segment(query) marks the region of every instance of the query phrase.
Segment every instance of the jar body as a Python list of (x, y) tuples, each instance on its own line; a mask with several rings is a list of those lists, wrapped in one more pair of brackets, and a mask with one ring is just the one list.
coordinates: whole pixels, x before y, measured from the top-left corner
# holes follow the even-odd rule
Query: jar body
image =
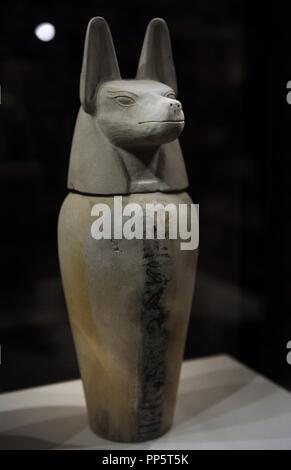
[[(198, 250), (181, 250), (181, 239), (125, 239), (115, 239), (113, 232), (111, 239), (94, 239), (91, 233), (92, 224), (95, 219), (91, 214), (93, 206), (97, 204), (106, 204), (114, 215), (114, 197), (82, 195), (70, 193), (64, 202), (59, 217), (58, 233), (59, 255), (63, 285), (86, 399), (90, 426), (95, 433), (105, 438), (122, 442), (134, 442), (148, 440), (164, 434), (170, 427), (172, 423), (181, 366), (193, 294)], [(145, 208), (145, 204), (173, 204), (176, 208), (180, 204), (190, 205), (192, 201), (187, 193), (171, 194), (156, 192), (123, 196), (123, 205), (133, 203)], [(144, 216), (138, 220), (144, 233), (146, 220)]]

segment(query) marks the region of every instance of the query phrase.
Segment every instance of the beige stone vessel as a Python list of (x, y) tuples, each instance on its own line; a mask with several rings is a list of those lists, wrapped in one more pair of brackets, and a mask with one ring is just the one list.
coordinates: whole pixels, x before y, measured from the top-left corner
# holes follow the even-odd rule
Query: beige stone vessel
[(137, 222), (144, 229), (146, 221), (145, 204), (170, 204), (179, 211), (179, 204), (186, 204), (190, 208), (192, 201), (185, 191), (188, 182), (178, 138), (184, 126), (184, 116), (181, 104), (176, 97), (177, 89), (169, 35), (165, 21), (154, 19), (147, 28), (136, 80), (121, 80), (109, 27), (103, 18), (96, 17), (89, 24), (86, 38), (80, 90), (81, 105), (73, 140), (68, 181), (69, 193), (61, 209), (58, 228), (59, 256), (64, 290), (86, 398), (89, 420), (92, 430), (102, 437), (117, 441), (132, 442), (155, 438), (166, 432), (171, 426), (192, 300), (197, 260), (197, 250), (181, 251), (181, 239), (169, 239), (169, 218), (166, 219), (166, 239), (117, 239), (113, 237), (97, 240), (92, 237), (92, 208), (97, 204), (106, 204), (114, 215), (114, 195), (123, 195), (123, 205), (135, 203), (145, 210)]

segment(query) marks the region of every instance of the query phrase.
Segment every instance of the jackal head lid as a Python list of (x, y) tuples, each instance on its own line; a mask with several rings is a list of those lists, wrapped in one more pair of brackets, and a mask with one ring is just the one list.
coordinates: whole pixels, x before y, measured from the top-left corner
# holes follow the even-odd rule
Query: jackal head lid
[(76, 125), (72, 147), (68, 183), (69, 188), (82, 192), (96, 194), (121, 194), (133, 192), (170, 191), (186, 189), (188, 182), (178, 138), (184, 127), (184, 115), (181, 104), (177, 99), (177, 83), (168, 28), (164, 20), (157, 18), (150, 22), (147, 29), (139, 61), (136, 79), (122, 79), (120, 73), (112, 37), (107, 23), (102, 17), (96, 17), (90, 21), (87, 29), (80, 83), (80, 96), (81, 106)]

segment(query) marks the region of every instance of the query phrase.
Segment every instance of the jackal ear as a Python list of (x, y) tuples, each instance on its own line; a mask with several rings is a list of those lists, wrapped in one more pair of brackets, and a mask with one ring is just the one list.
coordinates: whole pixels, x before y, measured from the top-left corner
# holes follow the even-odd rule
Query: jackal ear
[(96, 17), (91, 19), (88, 25), (86, 35), (82, 68), (80, 80), (80, 100), (83, 107), (87, 113), (94, 114), (96, 106), (96, 92), (99, 85), (103, 82), (120, 78), (120, 73), (114, 46), (110, 30), (108, 25), (104, 18), (100, 17)]
[(159, 81), (168, 85), (173, 88), (176, 93), (177, 91), (177, 86), (175, 69), (172, 54), (171, 42), (168, 28), (166, 22), (160, 18), (154, 18), (149, 24), (147, 28), (139, 61), (137, 75), (137, 79), (150, 79)]

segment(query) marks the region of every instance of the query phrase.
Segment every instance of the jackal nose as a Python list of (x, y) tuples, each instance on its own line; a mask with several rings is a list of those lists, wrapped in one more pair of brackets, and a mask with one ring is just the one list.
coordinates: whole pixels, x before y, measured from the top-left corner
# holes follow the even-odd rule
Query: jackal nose
[(182, 110), (182, 106), (180, 102), (176, 100), (170, 103), (170, 109), (171, 107), (173, 112), (174, 110), (174, 113), (180, 112)]
[(180, 102), (176, 100), (171, 100), (171, 102), (169, 104), (169, 110), (170, 118), (176, 121), (180, 121), (184, 120), (184, 112), (183, 114), (182, 106)]

